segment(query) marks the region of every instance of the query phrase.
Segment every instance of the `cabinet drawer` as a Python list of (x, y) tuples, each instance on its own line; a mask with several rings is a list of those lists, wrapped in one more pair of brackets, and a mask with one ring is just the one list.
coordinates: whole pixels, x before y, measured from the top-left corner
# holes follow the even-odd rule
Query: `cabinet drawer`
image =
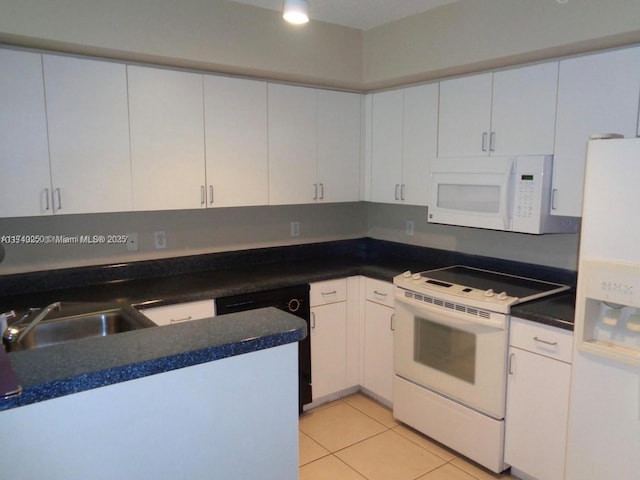
[(394, 288), (393, 284), (388, 282), (367, 278), (366, 281), (366, 299), (377, 303), (391, 307), (394, 307), (394, 298), (393, 296)]
[(155, 323), (160, 326), (178, 323), (205, 318), (209, 318), (215, 316), (215, 308), (213, 300), (198, 301), (143, 309), (139, 310), (151, 320)]
[(310, 303), (311, 307), (333, 303), (346, 301), (347, 297), (347, 283), (346, 279), (338, 279), (312, 283), (310, 286)]
[(573, 333), (568, 331), (518, 318), (512, 318), (510, 326), (510, 345), (525, 350), (565, 362), (571, 363), (572, 353)]

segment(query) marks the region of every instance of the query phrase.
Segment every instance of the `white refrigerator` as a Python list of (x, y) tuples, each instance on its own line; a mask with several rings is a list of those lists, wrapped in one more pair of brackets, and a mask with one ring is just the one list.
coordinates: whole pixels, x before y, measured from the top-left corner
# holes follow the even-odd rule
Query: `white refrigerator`
[(565, 480), (640, 479), (640, 138), (589, 140), (580, 244), (574, 342)]

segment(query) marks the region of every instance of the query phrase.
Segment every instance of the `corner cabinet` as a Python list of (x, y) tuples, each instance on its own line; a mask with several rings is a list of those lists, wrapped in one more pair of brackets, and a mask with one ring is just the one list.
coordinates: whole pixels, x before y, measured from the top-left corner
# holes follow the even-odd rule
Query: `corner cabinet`
[(355, 201), (359, 200), (360, 131), (361, 97), (356, 94), (277, 84), (268, 84), (269, 173), (269, 203), (273, 205)]
[(438, 140), (438, 157), (533, 154), (553, 154), (558, 72), (558, 62), (550, 62), (501, 71), (452, 79), (440, 82), (440, 104)]
[(371, 193), (371, 201), (385, 203), (397, 203), (426, 206), (429, 198), (429, 168), (431, 159), (435, 158), (437, 150), (438, 96), (438, 84), (434, 83), (387, 92), (375, 93), (372, 98)]
[(549, 480), (559, 480), (563, 479), (568, 415), (572, 346), (573, 336), (571, 332), (513, 317), (511, 323), (507, 388), (507, 404), (505, 424), (505, 462), (511, 465), (513, 474), (523, 473), (534, 478)]
[(163, 210), (203, 208), (206, 204), (203, 99), (203, 75), (173, 70), (129, 65), (127, 69), (129, 86), (129, 103), (133, 196), (134, 210)]
[(0, 110), (0, 168), (3, 180), (0, 190), (0, 218), (47, 215), (51, 215), (51, 181), (49, 161), (47, 127), (43, 82), (42, 55), (37, 53), (0, 49)]
[(393, 359), (393, 333), (394, 309), (393, 284), (375, 279), (365, 278), (365, 291), (363, 355), (363, 387), (379, 400), (388, 405), (392, 405)]
[(557, 116), (552, 188), (553, 194), (551, 213), (556, 215), (581, 216), (587, 142), (590, 134), (617, 133), (629, 138), (638, 135), (638, 109), (640, 97), (640, 47), (634, 47), (568, 59), (560, 61)]

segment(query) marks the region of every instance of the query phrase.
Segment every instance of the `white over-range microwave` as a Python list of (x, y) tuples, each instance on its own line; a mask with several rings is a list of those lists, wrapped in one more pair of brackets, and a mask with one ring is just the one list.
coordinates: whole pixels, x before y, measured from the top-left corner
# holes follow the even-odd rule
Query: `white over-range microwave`
[(438, 158), (432, 161), (430, 177), (430, 198), (427, 222), (533, 234), (556, 233), (576, 233), (579, 225), (579, 219), (573, 217), (555, 216), (550, 214), (551, 191), (551, 179), (553, 160), (552, 155), (529, 155), (525, 156), (446, 158)]

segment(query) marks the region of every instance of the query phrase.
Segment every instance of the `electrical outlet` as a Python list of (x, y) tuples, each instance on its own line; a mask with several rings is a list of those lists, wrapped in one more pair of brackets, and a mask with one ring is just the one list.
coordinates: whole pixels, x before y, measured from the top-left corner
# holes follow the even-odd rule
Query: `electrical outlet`
[(415, 221), (413, 220), (407, 220), (406, 225), (406, 234), (410, 236), (414, 235), (415, 227)]
[(167, 246), (166, 232), (164, 231), (158, 231), (154, 232), (154, 241), (155, 249), (165, 249)]
[(298, 237), (300, 234), (300, 222), (298, 221), (292, 221), (290, 225), (290, 236), (293, 237)]
[(138, 251), (138, 237), (137, 233), (129, 233), (125, 235), (128, 237), (127, 238), (126, 245), (126, 249), (127, 251), (134, 252)]

